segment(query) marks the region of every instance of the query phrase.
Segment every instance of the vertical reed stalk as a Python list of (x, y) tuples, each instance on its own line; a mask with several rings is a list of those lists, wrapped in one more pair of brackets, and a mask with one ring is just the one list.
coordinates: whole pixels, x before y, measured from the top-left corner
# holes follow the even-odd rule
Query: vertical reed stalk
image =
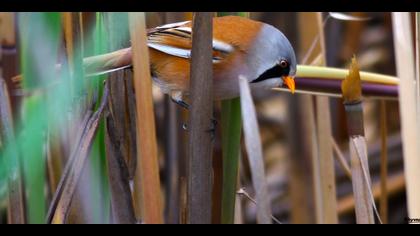
[[(290, 121), (289, 132), (292, 151), (292, 155), (290, 159), (290, 176), (291, 212), (291, 223), (312, 223), (321, 218), (320, 213), (320, 192), (319, 169), (316, 162), (318, 153), (317, 145), (316, 125), (314, 107), (314, 98), (312, 95), (300, 94), (290, 98), (289, 107)], [(297, 17), (299, 29), (299, 50), (301, 53), (298, 58), (303, 58), (310, 48), (313, 41), (317, 36), (317, 27), (308, 27), (308, 22), (316, 22), (315, 15), (310, 13), (297, 13)], [(314, 57), (312, 54), (308, 61), (312, 61)], [(307, 196), (316, 196), (309, 198)]]
[[(221, 102), (222, 112), (221, 111), (222, 130), (222, 135), (221, 137), (222, 141), (223, 169), (222, 204), (221, 223), (226, 224), (233, 224), (235, 216), (235, 206), (237, 187), (237, 181), (239, 170), (239, 163), (241, 131), (241, 118), (240, 97)], [(245, 17), (249, 16), (247, 12), (240, 12), (232, 14)], [(231, 14), (219, 12), (218, 16), (230, 15)]]
[(366, 141), (364, 135), (363, 110), (361, 96), (361, 83), (358, 65), (355, 58), (353, 58), (348, 77), (343, 81), (342, 86), (343, 96), (350, 142), (351, 167), (352, 171), (352, 180), (354, 196), (355, 200), (356, 216), (357, 223), (362, 224), (374, 224), (373, 205), (374, 204), (370, 189), (371, 183), (368, 164), (367, 149)]
[[(107, 153), (107, 158), (108, 176), (110, 187), (111, 197), (112, 223), (135, 223), (136, 221), (129, 183), (130, 175), (130, 168), (135, 164), (134, 148), (130, 146), (131, 142), (130, 129), (135, 130), (135, 127), (126, 127), (131, 123), (129, 112), (130, 107), (127, 84), (132, 83), (132, 73), (127, 71), (119, 71), (111, 75), (106, 84), (110, 86), (110, 98), (107, 110), (105, 114), (105, 138)], [(127, 46), (129, 34), (128, 27), (128, 13), (106, 13), (105, 17), (109, 39), (109, 47), (111, 52)], [(132, 173), (135, 171), (131, 168)]]
[(387, 126), (386, 101), (382, 100), (380, 102), (380, 121), (381, 143), (381, 155), (380, 178), (381, 193), (380, 202), (380, 217), (385, 225), (388, 221), (388, 183), (387, 185), (388, 179), (388, 161), (387, 132)]
[(189, 125), (190, 129), (189, 133), (188, 170), (188, 209), (187, 222), (193, 224), (198, 223), (203, 224), (207, 224), (211, 223), (212, 183), (212, 137), (209, 131), (212, 127), (213, 107), (213, 76), (212, 53), (212, 32), (213, 26), (212, 22), (213, 12), (196, 12), (193, 18), (193, 30), (192, 47), (191, 74), (190, 85), (191, 103)]
[(226, 224), (234, 224), (235, 205), (237, 188), (237, 182), (239, 171), (240, 142), (241, 134), (241, 116), (240, 99), (236, 98), (229, 101), (222, 101), (222, 135), (223, 167), (223, 179), (222, 202), (222, 210), (221, 223)]
[[(163, 213), (159, 174), (159, 168), (157, 156), (157, 145), (152, 94), (152, 82), (150, 76), (149, 59), (146, 34), (145, 17), (145, 13), (129, 13), (129, 17), (130, 35), (132, 43), (133, 54), (134, 84), (136, 99), (137, 120), (136, 124), (137, 128), (137, 169), (135, 177), (135, 207), (137, 216), (140, 216), (141, 208), (144, 213), (144, 223), (157, 224), (163, 223)], [(142, 194), (138, 194), (140, 189)]]
[[(417, 114), (417, 122), (420, 122), (420, 13), (416, 11), (415, 16), (415, 77), (416, 75), (415, 80), (417, 85), (416, 88), (416, 94)], [(417, 133), (420, 134), (420, 124), (416, 127), (418, 128)]]
[[(318, 172), (319, 177), (315, 176), (315, 179), (320, 178), (318, 183), (320, 188), (317, 195), (320, 199), (316, 201), (321, 205), (317, 207), (319, 213), (316, 215), (320, 217), (317, 221), (319, 223), (338, 223), (336, 192), (334, 163), (333, 152), (331, 140), (332, 131), (331, 124), (330, 106), (328, 97), (321, 96), (317, 96), (315, 100), (316, 106), (318, 149), (318, 158), (316, 161), (315, 168), (320, 168)], [(321, 65), (326, 65), (326, 57), (322, 13), (312, 13), (316, 15), (316, 24), (318, 29), (318, 33), (320, 38), (318, 47), (314, 51), (315, 55), (321, 55)]]
[(413, 52), (410, 13), (406, 12), (393, 12), (392, 16), (394, 44), (396, 58), (397, 74), (400, 79), (399, 94), (400, 94), (399, 101), (400, 106), (401, 128), (402, 137), (405, 173), (407, 188), (408, 214), (410, 218), (420, 218), (420, 189), (418, 186), (418, 181), (420, 178), (420, 158), (418, 124), (418, 119), (416, 111), (417, 107), (415, 81), (415, 65)]
[[(171, 100), (169, 96), (165, 99), (165, 120), (169, 121), (165, 122), (167, 133), (165, 141), (165, 156), (166, 180), (165, 215), (166, 223), (172, 224), (181, 223), (180, 211), (185, 211), (185, 206), (181, 204), (183, 201), (181, 195), (186, 193), (181, 191), (186, 186), (180, 186), (186, 182), (180, 180), (186, 178), (186, 161), (187, 153), (186, 155), (187, 138), (188, 132), (185, 132), (182, 128), (182, 122), (188, 119), (187, 112), (186, 110), (181, 108)], [(164, 23), (171, 23), (191, 20), (192, 15), (188, 12), (166, 12), (164, 15)]]

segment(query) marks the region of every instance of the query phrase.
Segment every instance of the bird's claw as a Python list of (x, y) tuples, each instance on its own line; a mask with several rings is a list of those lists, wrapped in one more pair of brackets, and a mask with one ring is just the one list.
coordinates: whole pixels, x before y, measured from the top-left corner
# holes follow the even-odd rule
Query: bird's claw
[(215, 135), (218, 122), (217, 121), (215, 118), (211, 118), (211, 125), (209, 129), (205, 131), (208, 132), (209, 132), (211, 136), (211, 140), (214, 141), (215, 139)]
[[(211, 140), (214, 141), (215, 137), (216, 130), (217, 126), (218, 123), (216, 119), (212, 118), (211, 119), (210, 118), (211, 122), (210, 128), (205, 131), (208, 132), (209, 132), (211, 136)], [(188, 131), (189, 131), (188, 125), (187, 123), (183, 123), (182, 126), (183, 130)]]
[(188, 125), (185, 123), (183, 123), (182, 126), (183, 130), (188, 131)]

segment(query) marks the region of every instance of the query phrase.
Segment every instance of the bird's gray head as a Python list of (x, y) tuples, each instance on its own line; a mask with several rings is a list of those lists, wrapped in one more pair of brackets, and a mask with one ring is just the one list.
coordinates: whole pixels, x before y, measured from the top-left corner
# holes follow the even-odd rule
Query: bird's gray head
[(249, 65), (254, 69), (255, 73), (253, 78), (251, 78), (251, 83), (264, 85), (264, 87), (276, 87), (285, 84), (294, 93), (294, 77), (296, 73), (297, 62), (294, 50), (289, 41), (283, 33), (271, 25), (264, 24), (259, 35), (257, 37), (253, 48), (251, 48), (249, 57)]

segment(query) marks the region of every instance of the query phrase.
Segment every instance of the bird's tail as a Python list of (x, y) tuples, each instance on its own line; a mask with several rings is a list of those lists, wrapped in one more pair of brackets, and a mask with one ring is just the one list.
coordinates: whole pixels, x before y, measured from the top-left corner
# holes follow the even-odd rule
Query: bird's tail
[[(131, 67), (132, 63), (132, 52), (131, 47), (122, 49), (109, 53), (95, 56), (87, 57), (83, 59), (83, 63), (84, 73), (86, 77), (96, 76), (124, 69), (125, 68)], [(14, 77), (12, 79), (15, 88), (21, 88), (22, 83), (23, 79), (22, 75), (18, 75)], [(61, 65), (57, 65), (57, 69), (61, 67)]]

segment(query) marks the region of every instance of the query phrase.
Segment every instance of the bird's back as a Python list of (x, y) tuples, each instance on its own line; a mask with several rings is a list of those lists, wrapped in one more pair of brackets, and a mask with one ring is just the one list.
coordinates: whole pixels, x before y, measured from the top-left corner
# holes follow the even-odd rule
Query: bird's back
[[(151, 70), (155, 81), (164, 92), (168, 93), (174, 90), (188, 91), (189, 85), (190, 61), (190, 56), (192, 44), (192, 22), (183, 22), (179, 24), (171, 24), (155, 28), (149, 32), (148, 39), (150, 51)], [(247, 51), (251, 41), (258, 35), (254, 33), (259, 31), (263, 23), (237, 16), (225, 16), (223, 17), (217, 17), (213, 18), (213, 49), (215, 86), (225, 78), (222, 74), (229, 70), (229, 66), (233, 61), (237, 61), (241, 54)]]

